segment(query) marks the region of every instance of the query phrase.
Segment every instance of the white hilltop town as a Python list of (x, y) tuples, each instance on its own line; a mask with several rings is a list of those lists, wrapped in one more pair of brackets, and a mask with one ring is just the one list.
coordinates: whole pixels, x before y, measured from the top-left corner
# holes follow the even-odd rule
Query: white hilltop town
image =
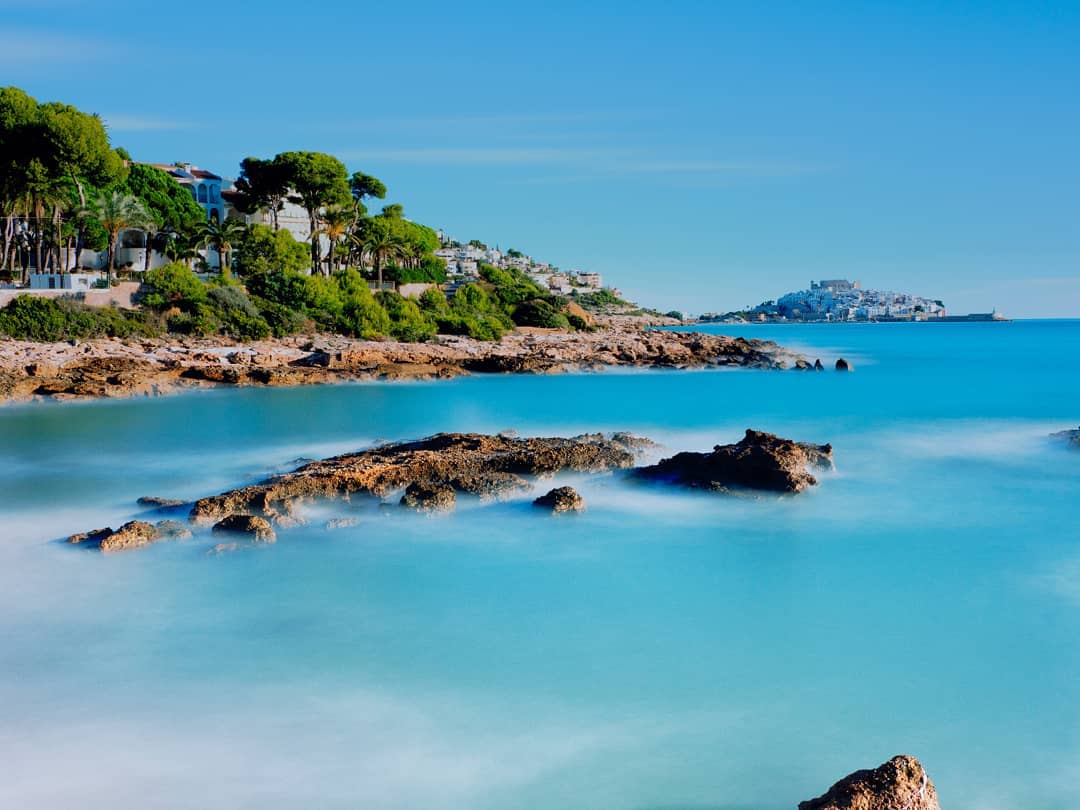
[[(446, 289), (450, 294), (458, 287), (480, 276), (480, 264), (489, 264), (499, 268), (519, 270), (550, 291), (563, 294), (596, 292), (604, 288), (601, 274), (574, 269), (563, 270), (512, 249), (490, 248), (477, 239), (463, 244), (439, 229), (440, 248), (434, 254), (446, 263), (447, 277)], [(146, 164), (161, 170), (188, 191), (205, 212), (208, 223), (236, 219), (250, 225), (271, 226), (275, 220), (268, 208), (246, 213), (237, 207), (239, 196), (234, 180), (185, 162), (171, 164), (155, 163)], [(64, 271), (31, 272), (29, 287), (38, 291), (53, 290), (88, 291), (103, 284), (106, 252), (83, 249), (79, 255), (68, 254), (63, 259)], [(120, 231), (114, 264), (136, 278), (140, 273), (166, 265), (171, 261), (152, 232), (130, 227)], [(287, 199), (276, 214), (278, 228), (289, 232), (298, 243), (311, 240), (310, 218), (303, 206)], [(205, 246), (198, 251), (203, 275), (220, 271), (220, 253)], [(409, 284), (401, 292), (414, 295), (431, 284)], [(329, 244), (325, 236), (317, 235), (325, 253)], [(621, 297), (621, 290), (606, 288), (616, 297)]]
[(744, 322), (847, 322), (987, 320), (998, 321), (1007, 319), (995, 312), (955, 316), (949, 315), (943, 301), (906, 293), (862, 288), (861, 282), (844, 279), (826, 279), (811, 282), (808, 289), (788, 293), (745, 310), (726, 314), (706, 313), (701, 316), (702, 321)]

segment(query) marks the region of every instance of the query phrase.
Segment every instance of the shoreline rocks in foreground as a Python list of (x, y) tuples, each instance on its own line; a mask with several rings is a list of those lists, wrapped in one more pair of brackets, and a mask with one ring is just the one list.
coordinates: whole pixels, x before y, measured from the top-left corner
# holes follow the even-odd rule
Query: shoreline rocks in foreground
[(857, 771), (836, 782), (825, 794), (817, 798), (801, 802), (797, 810), (940, 810), (936, 789), (922, 764), (915, 757), (899, 754), (877, 768)]
[[(305, 522), (299, 511), (305, 503), (367, 495), (381, 500), (401, 491), (399, 505), (421, 512), (453, 511), (459, 494), (493, 500), (532, 489), (535, 481), (565, 471), (580, 473), (627, 471), (630, 478), (726, 492), (736, 488), (794, 494), (818, 482), (806, 468), (832, 466), (832, 447), (802, 443), (749, 429), (742, 440), (732, 445), (719, 445), (709, 453), (680, 453), (649, 466), (634, 467), (637, 457), (658, 447), (651, 440), (625, 433), (586, 434), (570, 438), (520, 438), (509, 434), (443, 433), (422, 440), (389, 444), (303, 464), (290, 472), (195, 501), (187, 518), (192, 524), (213, 525), (214, 531), (245, 535), (257, 542), (275, 542), (274, 524), (283, 529)], [(133, 519), (118, 530), (100, 529), (70, 536), (69, 543), (107, 551), (136, 548), (183, 534), (183, 526), (172, 519), (153, 524)], [(569, 486), (555, 488), (532, 503), (554, 514), (583, 511), (585, 504), (579, 493)], [(143, 497), (139, 504), (173, 504), (169, 499)]]
[(81, 342), (45, 343), (0, 340), (0, 402), (38, 398), (69, 399), (159, 395), (183, 389), (223, 385), (246, 386), (293, 386), (357, 380), (444, 379), (472, 373), (553, 373), (616, 367), (686, 368), (733, 367), (782, 370), (807, 360), (771, 341), (695, 333), (612, 327), (595, 332), (568, 333), (536, 330), (507, 335), (500, 342), (485, 342), (457, 336), (442, 336), (430, 344), (366, 341), (335, 336), (295, 337), (241, 344), (222, 338), (99, 339)]

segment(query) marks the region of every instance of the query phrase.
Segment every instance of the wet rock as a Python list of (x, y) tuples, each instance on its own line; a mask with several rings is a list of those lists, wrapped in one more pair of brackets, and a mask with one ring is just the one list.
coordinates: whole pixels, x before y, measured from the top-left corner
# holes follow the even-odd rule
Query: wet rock
[(818, 482), (808, 471), (808, 467), (832, 467), (832, 446), (797, 442), (771, 434), (749, 429), (739, 443), (716, 446), (711, 453), (683, 452), (652, 465), (636, 469), (633, 474), (639, 478), (719, 491), (734, 487), (796, 493)]
[(813, 367), (815, 371), (824, 371), (824, 366), (820, 358), (815, 360)]
[(199, 500), (193, 505), (191, 519), (205, 523), (235, 513), (251, 513), (271, 517), (286, 510), (289, 503), (297, 498), (334, 498), (365, 494), (381, 497), (416, 484), (429, 488), (448, 487), (457, 493), (466, 493), (491, 498), (530, 488), (528, 477), (553, 474), (563, 470), (593, 472), (633, 466), (634, 454), (622, 443), (597, 435), (571, 438), (531, 438), (449, 433), (413, 442), (390, 444), (305, 465), (294, 471), (267, 479), (260, 483)]
[(921, 763), (912, 756), (898, 755), (876, 769), (856, 771), (835, 784), (823, 795), (815, 799), (801, 802), (797, 810), (940, 810), (936, 791)]
[(835, 364), (835, 370), (845, 372), (853, 371), (853, 365), (843, 358), (838, 358)]
[(142, 496), (137, 499), (137, 504), (141, 506), (160, 509), (182, 506), (189, 502), (177, 499), (172, 499), (153, 496)]
[(67, 542), (74, 544), (84, 544), (97, 546), (106, 537), (112, 534), (111, 526), (106, 528), (97, 529), (71, 535)]
[(579, 512), (585, 510), (585, 502), (582, 496), (572, 487), (564, 486), (552, 490), (532, 502), (534, 506), (548, 510), (554, 514), (569, 512)]
[(152, 524), (141, 521), (129, 521), (114, 532), (100, 540), (99, 549), (103, 552), (111, 552), (129, 550), (142, 547), (161, 539), (156, 529)]
[(406, 489), (400, 501), (401, 505), (419, 511), (449, 511), (454, 509), (456, 505), (456, 493), (450, 485), (430, 485), (422, 483), (411, 483)]
[(794, 368), (796, 370), (807, 371), (813, 369), (809, 362), (804, 359), (800, 358), (795, 361)]
[(164, 539), (171, 539), (178, 540), (191, 538), (193, 534), (190, 528), (185, 524), (175, 520), (162, 520), (155, 524), (155, 530), (159, 538)]
[(1051, 438), (1063, 442), (1068, 446), (1075, 449), (1080, 449), (1080, 428), (1073, 430), (1067, 430), (1058, 432), (1051, 434)]
[(256, 542), (272, 543), (276, 542), (276, 533), (268, 521), (264, 518), (257, 516), (245, 514), (231, 514), (213, 525), (213, 532), (218, 533), (222, 532), (247, 534)]

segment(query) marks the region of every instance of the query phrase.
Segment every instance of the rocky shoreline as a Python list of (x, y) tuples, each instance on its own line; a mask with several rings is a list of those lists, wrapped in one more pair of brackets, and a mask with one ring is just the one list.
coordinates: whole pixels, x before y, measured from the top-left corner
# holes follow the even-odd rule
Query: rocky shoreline
[(622, 326), (584, 333), (524, 329), (493, 343), (446, 335), (431, 343), (379, 342), (320, 335), (269, 340), (243, 344), (221, 339), (106, 339), (48, 344), (0, 339), (0, 403), (38, 399), (62, 400), (160, 395), (185, 389), (225, 385), (256, 386), (291, 386), (362, 380), (443, 379), (474, 373), (554, 373), (620, 367), (685, 369), (735, 367), (762, 369), (810, 368), (805, 358), (772, 342), (703, 334), (651, 330)]

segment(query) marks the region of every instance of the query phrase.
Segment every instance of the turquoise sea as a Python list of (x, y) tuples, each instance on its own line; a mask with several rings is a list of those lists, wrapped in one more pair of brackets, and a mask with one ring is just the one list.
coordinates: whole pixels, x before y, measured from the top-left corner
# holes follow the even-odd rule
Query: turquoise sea
[[(11, 406), (0, 414), (0, 808), (372, 808), (376, 810), (790, 810), (849, 772), (906, 751), (925, 762), (946, 810), (1057, 810), (1080, 807), (1080, 458), (1046, 435), (1080, 424), (1080, 321), (1028, 321), (1003, 324), (747, 326), (740, 332), (793, 345), (831, 365), (839, 355), (855, 363), (854, 374), (739, 371), (635, 371), (542, 377), (478, 376), (447, 382), (203, 391), (151, 400)], [(526, 501), (463, 505), (452, 516), (424, 517), (356, 501), (315, 511), (308, 526), (281, 532), (276, 546), (210, 557), (210, 536), (111, 556), (71, 549), (56, 538), (133, 518), (140, 494), (195, 498), (289, 467), (296, 460), (449, 430), (517, 430), (522, 436), (631, 429), (683, 450), (739, 439), (747, 426), (835, 446), (837, 468), (799, 497), (728, 498), (629, 487), (613, 475), (575, 480), (590, 505), (581, 517), (536, 515)], [(326, 531), (327, 518), (355, 516), (352, 528)]]

